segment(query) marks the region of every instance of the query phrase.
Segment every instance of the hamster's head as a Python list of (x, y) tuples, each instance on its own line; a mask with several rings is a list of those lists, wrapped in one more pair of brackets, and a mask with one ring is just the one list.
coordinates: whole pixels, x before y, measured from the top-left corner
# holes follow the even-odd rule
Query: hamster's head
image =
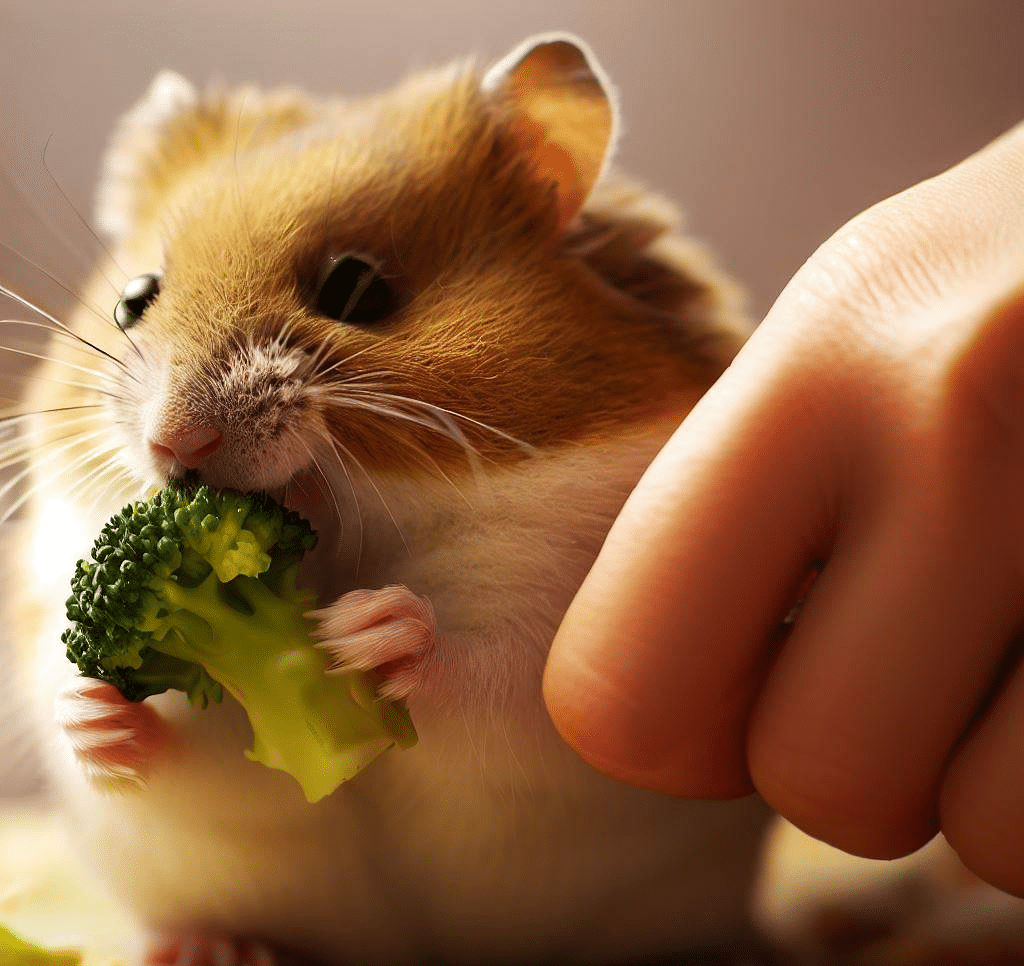
[(455, 474), (472, 464), (507, 465), (549, 448), (577, 445), (687, 408), (722, 369), (738, 342), (721, 322), (726, 311), (712, 275), (683, 269), (655, 249), (670, 223), (638, 193), (601, 184), (616, 135), (616, 105), (602, 71), (586, 47), (566, 36), (530, 40), (484, 74), (464, 65), (419, 75), (384, 94), (350, 102), (318, 101), (297, 93), (247, 90), (201, 95), (180, 76), (161, 74), (115, 136), (101, 189), (99, 221), (114, 240), (114, 255), (130, 274), (114, 315), (124, 334), (112, 406), (122, 464), (143, 482), (157, 484), (189, 468), (214, 485), (273, 491), (311, 475)]

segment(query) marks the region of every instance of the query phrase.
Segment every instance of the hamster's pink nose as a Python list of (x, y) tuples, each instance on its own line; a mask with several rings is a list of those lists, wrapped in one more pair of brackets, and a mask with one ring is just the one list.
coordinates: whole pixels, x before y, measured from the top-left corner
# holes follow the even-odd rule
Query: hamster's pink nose
[(202, 423), (196, 423), (177, 428), (162, 428), (155, 433), (149, 442), (151, 450), (160, 457), (173, 459), (189, 469), (196, 469), (223, 444), (223, 434), (214, 426)]

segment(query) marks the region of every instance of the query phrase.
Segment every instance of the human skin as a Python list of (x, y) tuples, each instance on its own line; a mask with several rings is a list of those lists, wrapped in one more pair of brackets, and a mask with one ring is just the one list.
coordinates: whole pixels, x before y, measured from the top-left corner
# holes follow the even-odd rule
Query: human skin
[[(797, 273), (729, 369), (689, 415), (632, 494), (568, 614), (551, 651), (544, 684), (549, 710), (563, 737), (596, 769), (627, 782), (685, 797), (735, 797), (755, 790), (796, 826), (849, 852), (877, 858), (906, 855), (941, 830), (969, 867), (1000, 888), (1024, 895), (1024, 673), (1014, 660), (1024, 620), (1024, 124), (957, 166), (865, 211), (830, 238)], [(789, 633), (779, 627), (813, 574), (821, 573)]]

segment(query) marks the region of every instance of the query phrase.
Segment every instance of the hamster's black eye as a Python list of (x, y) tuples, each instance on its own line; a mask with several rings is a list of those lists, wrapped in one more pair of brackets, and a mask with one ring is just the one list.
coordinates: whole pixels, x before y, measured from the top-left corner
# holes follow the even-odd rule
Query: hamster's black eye
[(365, 258), (351, 254), (346, 254), (332, 261), (316, 297), (316, 310), (319, 314), (338, 321), (359, 325), (371, 324), (383, 319), (392, 313), (397, 306), (394, 293), (377, 265)]
[(126, 330), (136, 325), (141, 319), (145, 311), (159, 293), (160, 287), (158, 274), (143, 274), (129, 281), (125, 286), (114, 310), (114, 319), (119, 328)]

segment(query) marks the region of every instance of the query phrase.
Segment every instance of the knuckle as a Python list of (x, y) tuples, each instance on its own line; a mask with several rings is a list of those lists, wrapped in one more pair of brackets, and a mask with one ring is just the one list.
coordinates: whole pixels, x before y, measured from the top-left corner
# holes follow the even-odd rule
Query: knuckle
[(908, 309), (935, 298), (949, 256), (944, 254), (934, 235), (923, 226), (913, 209), (891, 199), (884, 205), (869, 209), (838, 230), (808, 261), (802, 280), (810, 293), (823, 301), (833, 312), (844, 309), (849, 316), (860, 319), (866, 326), (870, 320), (891, 324), (894, 317), (903, 317)]
[(961, 337), (945, 376), (943, 399), (952, 431), (966, 438), (974, 449), (981, 447), (988, 453), (1013, 453), (1018, 460), (1022, 457), (1021, 417), (1024, 413), (1024, 368), (1020, 364), (1024, 342), (1024, 298), (1018, 297), (984, 312), (979, 320), (961, 327), (958, 333)]

